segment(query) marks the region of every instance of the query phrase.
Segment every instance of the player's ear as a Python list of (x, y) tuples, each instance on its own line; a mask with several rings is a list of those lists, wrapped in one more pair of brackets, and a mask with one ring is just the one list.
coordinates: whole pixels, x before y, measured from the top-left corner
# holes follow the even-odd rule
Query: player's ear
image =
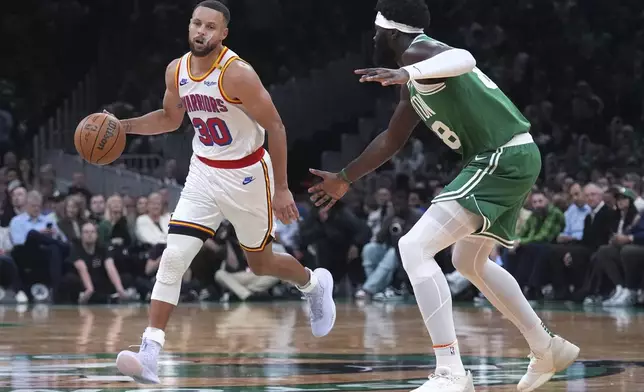
[(228, 27), (227, 27), (223, 30), (222, 35), (221, 41), (222, 39), (222, 41), (226, 39), (228, 35), (229, 31)]

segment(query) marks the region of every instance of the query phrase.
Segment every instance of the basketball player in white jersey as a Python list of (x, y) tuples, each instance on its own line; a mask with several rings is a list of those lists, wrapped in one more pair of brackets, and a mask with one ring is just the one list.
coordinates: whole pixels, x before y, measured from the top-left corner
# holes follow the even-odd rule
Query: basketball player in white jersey
[[(171, 219), (166, 249), (163, 254), (152, 295), (148, 328), (144, 331), (140, 352), (122, 351), (117, 358), (117, 368), (140, 383), (159, 383), (157, 359), (165, 341), (165, 329), (170, 316), (178, 301), (182, 276), (204, 243), (212, 237), (222, 220), (228, 219), (233, 225), (251, 268), (256, 275), (270, 275), (295, 284), (308, 298), (313, 335), (320, 337), (329, 334), (335, 320), (335, 305), (332, 297), (333, 281), (331, 274), (325, 269), (307, 270), (291, 255), (272, 252), (271, 243), (274, 233), (274, 219), (288, 223), (298, 218), (298, 212), (287, 184), (287, 149), (285, 129), (268, 93), (253, 68), (221, 43), (228, 35), (229, 10), (219, 1), (208, 0), (201, 3), (194, 9), (189, 27), (190, 52), (169, 64), (166, 71), (166, 89), (162, 109), (137, 118), (122, 120), (122, 125), (129, 134), (149, 135), (171, 132), (178, 128), (187, 112), (195, 129), (190, 170), (178, 204)], [(264, 129), (268, 134), (268, 143), (271, 156), (263, 149)]]

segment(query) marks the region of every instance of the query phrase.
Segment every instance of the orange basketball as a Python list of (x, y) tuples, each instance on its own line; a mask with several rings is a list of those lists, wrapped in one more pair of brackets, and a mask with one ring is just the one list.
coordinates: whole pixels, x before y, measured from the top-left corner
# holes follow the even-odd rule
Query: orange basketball
[(106, 165), (111, 163), (118, 159), (124, 151), (126, 143), (126, 133), (121, 127), (120, 121), (113, 116), (105, 113), (95, 113), (88, 116), (81, 121), (76, 129), (74, 137), (74, 144), (80, 156), (88, 162), (99, 165)]

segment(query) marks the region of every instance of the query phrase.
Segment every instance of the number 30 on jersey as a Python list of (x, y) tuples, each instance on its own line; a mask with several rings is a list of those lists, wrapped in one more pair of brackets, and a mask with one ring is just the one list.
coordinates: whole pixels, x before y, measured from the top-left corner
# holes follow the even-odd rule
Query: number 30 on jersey
[(194, 118), (192, 121), (193, 126), (199, 134), (199, 140), (206, 146), (211, 146), (215, 145), (220, 146), (226, 146), (232, 144), (232, 136), (226, 123), (221, 118), (213, 117), (215, 118), (210, 118), (205, 121), (200, 118)]

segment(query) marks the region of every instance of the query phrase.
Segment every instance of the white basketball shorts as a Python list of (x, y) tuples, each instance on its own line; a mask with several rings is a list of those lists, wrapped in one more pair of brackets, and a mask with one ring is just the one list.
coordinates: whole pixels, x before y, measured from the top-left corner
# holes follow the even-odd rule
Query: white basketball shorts
[(246, 251), (262, 251), (273, 240), (275, 228), (272, 206), (272, 197), (274, 190), (274, 183), (271, 159), (268, 153), (262, 148), (243, 159), (232, 161), (214, 161), (193, 155), (185, 185), (170, 222), (169, 233), (189, 235), (205, 240), (214, 236), (216, 230), (224, 219), (230, 221), (234, 227), (241, 246)]

